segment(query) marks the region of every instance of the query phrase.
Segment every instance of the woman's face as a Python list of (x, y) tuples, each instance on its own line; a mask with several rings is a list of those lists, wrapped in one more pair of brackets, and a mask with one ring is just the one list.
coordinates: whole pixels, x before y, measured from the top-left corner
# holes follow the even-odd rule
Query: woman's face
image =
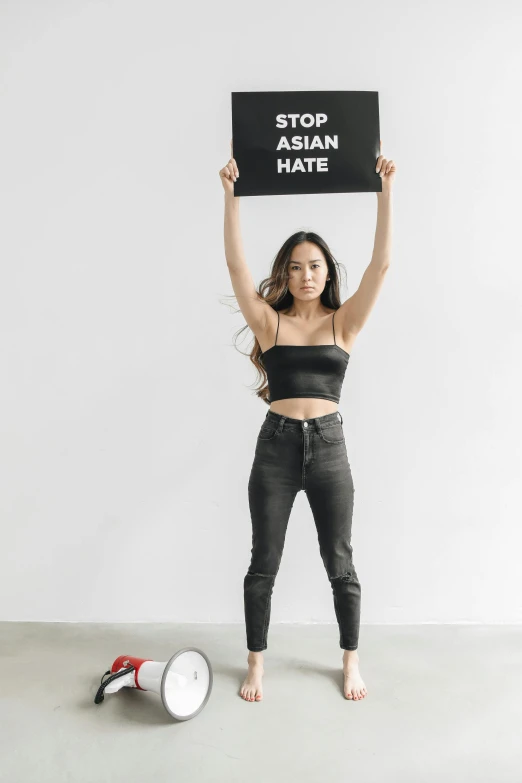
[(327, 262), (321, 249), (316, 245), (310, 242), (302, 242), (293, 249), (288, 267), (288, 285), (290, 293), (296, 298), (306, 301), (320, 296), (326, 285), (326, 281), (329, 276)]

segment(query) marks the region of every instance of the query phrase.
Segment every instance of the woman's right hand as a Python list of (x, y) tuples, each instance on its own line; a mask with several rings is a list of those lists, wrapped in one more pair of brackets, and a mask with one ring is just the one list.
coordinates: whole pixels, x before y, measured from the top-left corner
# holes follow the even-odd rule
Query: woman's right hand
[[(225, 193), (233, 195), (234, 191), (233, 183), (234, 183), (239, 175), (238, 168), (235, 159), (231, 157), (229, 161), (219, 172), (220, 178), (222, 182)], [(232, 139), (230, 142), (231, 154), (232, 155)]]

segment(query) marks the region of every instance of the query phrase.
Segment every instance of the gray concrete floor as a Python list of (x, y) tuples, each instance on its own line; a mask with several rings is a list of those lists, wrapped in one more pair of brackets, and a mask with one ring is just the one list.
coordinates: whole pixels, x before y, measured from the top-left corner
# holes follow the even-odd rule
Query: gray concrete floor
[[(243, 625), (5, 623), (0, 623), (0, 781), (8, 783), (110, 782), (249, 783), (356, 781), (363, 783), (468, 783), (522, 783), (522, 627), (449, 625), (361, 626), (359, 651), (360, 669), (369, 694), (362, 701), (347, 701), (342, 694), (342, 655), (335, 625), (271, 625), (265, 657), (264, 700), (258, 703), (245, 702), (238, 694), (246, 671), (246, 651)], [(187, 645), (198, 647), (210, 657), (214, 676), (213, 690), (205, 708), (192, 720), (178, 722), (169, 717), (157, 695), (128, 688), (106, 696), (103, 704), (93, 704), (101, 677), (120, 653), (163, 661)]]

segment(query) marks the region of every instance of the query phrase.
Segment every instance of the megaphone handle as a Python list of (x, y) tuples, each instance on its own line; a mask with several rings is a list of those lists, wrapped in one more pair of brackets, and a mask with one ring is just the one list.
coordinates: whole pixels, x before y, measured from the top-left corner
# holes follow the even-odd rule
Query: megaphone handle
[(130, 666), (115, 673), (103, 682), (103, 677), (110, 673), (110, 670), (105, 672), (101, 679), (102, 683), (99, 688), (94, 699), (95, 704), (101, 703), (104, 699), (104, 691), (107, 685), (112, 682), (116, 679), (120, 677), (125, 676), (130, 672), (135, 670), (135, 666)]

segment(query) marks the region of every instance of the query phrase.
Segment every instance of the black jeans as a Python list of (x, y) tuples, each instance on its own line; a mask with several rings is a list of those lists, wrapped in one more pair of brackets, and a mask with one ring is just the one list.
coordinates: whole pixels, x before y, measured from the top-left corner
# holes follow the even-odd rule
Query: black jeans
[(341, 415), (337, 412), (305, 420), (288, 417), (268, 410), (259, 432), (248, 485), (249, 502), (252, 524), (252, 545), (250, 566), (244, 580), (244, 603), (248, 651), (266, 650), (273, 587), (281, 560), (289, 517), (297, 492), (303, 489), (308, 497), (317, 530), (320, 552), (332, 588), (335, 611), (339, 627), (341, 648), (352, 651), (358, 647), (361, 589), (352, 559), (351, 535), (354, 489), (350, 466), (348, 461)]

